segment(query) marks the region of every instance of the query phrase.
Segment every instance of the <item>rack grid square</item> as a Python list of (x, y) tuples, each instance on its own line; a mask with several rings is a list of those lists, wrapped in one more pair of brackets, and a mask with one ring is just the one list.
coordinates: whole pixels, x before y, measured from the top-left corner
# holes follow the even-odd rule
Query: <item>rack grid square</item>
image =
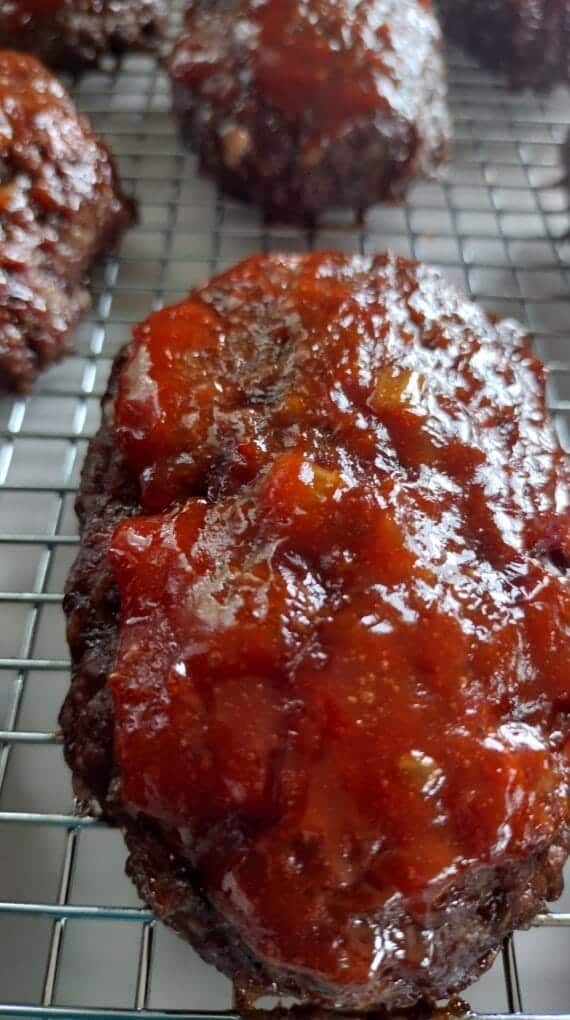
[[(252, 252), (330, 247), (365, 253), (388, 248), (435, 263), (491, 311), (523, 320), (550, 372), (549, 399), (563, 441), (570, 450), (570, 243), (567, 189), (561, 181), (560, 151), (570, 124), (570, 101), (562, 88), (549, 97), (510, 93), (503, 84), (454, 51), (449, 53), (450, 101), (455, 123), (455, 152), (446, 180), (416, 183), (403, 206), (377, 206), (358, 230), (345, 215), (330, 215), (314, 233), (263, 222), (258, 212), (222, 197), (211, 182), (198, 176), (196, 158), (180, 144), (171, 118), (167, 78), (154, 58), (129, 55), (117, 65), (69, 83), (74, 99), (108, 140), (119, 162), (125, 184), (140, 202), (140, 223), (126, 238), (119, 256), (106, 260), (93, 276), (93, 310), (77, 331), (74, 353), (39, 379), (30, 397), (0, 400), (0, 1017), (140, 1017), (157, 1020), (173, 1013), (196, 1019), (232, 1015), (231, 985), (152, 918), (123, 874), (125, 852), (120, 835), (92, 819), (74, 816), (71, 788), (56, 732), (57, 712), (68, 682), (68, 659), (61, 608), (61, 591), (78, 543), (72, 503), (87, 442), (98, 425), (98, 405), (115, 352), (128, 340), (131, 325), (159, 306), (180, 299), (191, 286)], [(464, 996), (482, 1016), (570, 1019), (570, 892), (527, 932), (514, 935), (492, 970)], [(173, 0), (170, 37), (175, 34), (182, 15), (182, 0)]]

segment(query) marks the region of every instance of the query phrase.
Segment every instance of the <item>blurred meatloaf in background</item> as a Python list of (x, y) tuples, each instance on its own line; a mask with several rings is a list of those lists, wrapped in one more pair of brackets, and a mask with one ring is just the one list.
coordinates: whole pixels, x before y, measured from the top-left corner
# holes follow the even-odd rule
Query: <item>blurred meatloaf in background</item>
[(0, 390), (27, 390), (38, 373), (65, 351), (71, 331), (90, 302), (83, 277), (94, 259), (113, 248), (136, 214), (133, 205), (122, 192), (113, 161), (105, 144), (94, 134), (86, 118), (79, 114), (62, 86), (34, 57), (2, 50), (0, 62)]
[(446, 33), (486, 66), (505, 75), (514, 88), (532, 88), (547, 91), (557, 84), (570, 82), (570, 0), (437, 0)]
[(267, 214), (287, 220), (311, 222), (327, 209), (345, 207), (360, 213), (378, 200), (399, 197), (415, 175), (434, 172), (446, 158), (449, 134), (445, 73), (440, 48), (440, 30), (429, 0), (362, 0), (357, 5), (347, 0), (191, 0), (184, 29), (169, 62), (175, 111), (184, 136), (197, 150), (203, 170), (213, 175), (228, 193), (257, 202)]
[(0, 4), (0, 46), (31, 52), (51, 67), (73, 71), (96, 65), (104, 55), (118, 55), (128, 50), (151, 51), (158, 47), (166, 22), (167, 0), (8, 0)]

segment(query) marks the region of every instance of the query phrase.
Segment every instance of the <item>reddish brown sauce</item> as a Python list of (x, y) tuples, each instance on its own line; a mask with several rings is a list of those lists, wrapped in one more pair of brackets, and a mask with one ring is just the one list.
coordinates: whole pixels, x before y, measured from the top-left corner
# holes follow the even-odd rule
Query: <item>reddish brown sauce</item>
[[(116, 710), (116, 747), (123, 801), (177, 832), (208, 893), (259, 955), (312, 970), (337, 983), (364, 984), (390, 953), (430, 966), (429, 910), (464, 870), (524, 856), (549, 842), (567, 821), (570, 596), (563, 569), (570, 554), (567, 468), (544, 408), (544, 374), (515, 324), (495, 324), (430, 270), (396, 258), (325, 256), (254, 258), (139, 326), (120, 378), (115, 423), (119, 443), (141, 486), (142, 514), (119, 525), (109, 550), (121, 593), (121, 628), (115, 668), (110, 680)], [(403, 930), (389, 928), (389, 909), (403, 896), (426, 936), (410, 945)]]
[[(387, 84), (396, 82), (394, 62), (399, 30), (403, 29), (407, 17), (405, 5), (399, 19), (391, 25), (376, 0), (369, 0), (358, 5), (331, 0), (282, 0), (259, 5), (247, 4), (248, 12), (259, 27), (256, 76), (261, 93), (278, 107), (297, 117), (303, 114), (309, 101), (323, 124), (371, 114), (379, 107), (391, 108), (385, 92)], [(406, 83), (398, 81), (398, 89)]]
[(230, 94), (235, 94), (236, 120), (254, 94), (296, 123), (313, 122), (319, 135), (342, 133), (344, 126), (377, 113), (399, 115), (413, 123), (417, 115), (418, 95), (425, 86), (416, 69), (433, 60), (434, 44), (439, 44), (439, 31), (430, 0), (402, 4), (394, 0), (362, 0), (358, 4), (348, 0), (238, 0), (227, 16), (226, 30), (220, 33), (220, 11), (213, 18), (207, 7), (189, 10), (189, 28), (171, 66), (174, 77), (192, 85), (215, 103), (227, 103)]

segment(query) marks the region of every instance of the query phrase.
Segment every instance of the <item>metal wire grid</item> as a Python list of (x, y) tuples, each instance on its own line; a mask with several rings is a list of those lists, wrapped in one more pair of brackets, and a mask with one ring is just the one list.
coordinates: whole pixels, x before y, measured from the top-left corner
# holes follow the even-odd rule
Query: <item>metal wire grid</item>
[[(456, 126), (456, 153), (447, 183), (418, 183), (404, 207), (377, 207), (360, 231), (337, 215), (314, 234), (263, 224), (256, 212), (221, 198), (210, 183), (197, 177), (195, 159), (180, 146), (168, 114), (167, 80), (151, 58), (129, 57), (115, 70), (87, 75), (71, 89), (78, 104), (107, 137), (141, 206), (141, 224), (127, 237), (119, 257), (107, 261), (96, 275), (92, 315), (78, 330), (75, 354), (43, 376), (31, 397), (0, 402), (0, 1016), (47, 1017), (143, 1016), (148, 1020), (179, 1011), (190, 1017), (227, 1016), (231, 1008), (231, 985), (152, 919), (123, 875), (122, 837), (94, 820), (74, 817), (70, 785), (55, 730), (57, 712), (68, 682), (68, 660), (60, 606), (63, 583), (77, 544), (72, 501), (86, 444), (98, 423), (98, 403), (113, 355), (129, 336), (130, 326), (153, 308), (181, 297), (192, 284), (253, 251), (333, 247), (360, 253), (390, 248), (437, 264), (491, 309), (526, 322), (550, 371), (549, 397), (564, 443), (570, 447), (570, 348), (567, 333), (570, 293), (567, 193), (560, 184), (559, 149), (570, 123), (570, 105), (566, 91), (547, 99), (511, 93), (456, 54), (450, 54), (451, 100)], [(483, 1015), (540, 1017), (548, 1014), (570, 1020), (570, 979), (564, 959), (570, 950), (570, 895), (550, 914), (538, 918), (534, 930), (511, 939), (495, 969), (466, 996)], [(181, 13), (175, 4), (172, 31)]]

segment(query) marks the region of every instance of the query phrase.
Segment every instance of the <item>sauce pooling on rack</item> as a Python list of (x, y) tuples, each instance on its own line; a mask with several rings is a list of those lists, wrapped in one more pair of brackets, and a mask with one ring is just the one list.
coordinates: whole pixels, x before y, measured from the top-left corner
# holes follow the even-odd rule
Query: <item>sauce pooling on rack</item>
[[(178, 835), (207, 892), (238, 926), (246, 943), (264, 957), (311, 969), (339, 984), (364, 984), (388, 951), (417, 955), (417, 965), (429, 966), (429, 912), (461, 872), (521, 857), (548, 844), (567, 823), (570, 593), (565, 575), (570, 556), (567, 465), (545, 411), (543, 370), (515, 323), (496, 323), (429, 269), (397, 257), (356, 258), (322, 255), (253, 258), (138, 327), (117, 387), (114, 428), (126, 462), (140, 485), (141, 513), (119, 524), (109, 549), (121, 596), (121, 632), (110, 682), (115, 708), (115, 735), (122, 801)], [(377, 913), (403, 898), (426, 929), (414, 948)]]

